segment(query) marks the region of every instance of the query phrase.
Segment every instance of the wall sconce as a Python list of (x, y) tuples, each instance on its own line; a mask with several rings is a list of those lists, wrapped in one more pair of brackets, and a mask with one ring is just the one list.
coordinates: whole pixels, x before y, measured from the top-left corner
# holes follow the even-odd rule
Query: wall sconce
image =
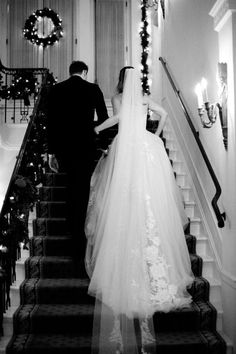
[[(205, 78), (202, 78), (201, 82), (197, 84), (195, 88), (195, 92), (197, 96), (198, 104), (198, 112), (203, 128), (211, 128), (216, 121), (218, 115), (219, 116), (222, 130), (223, 138), (223, 142), (226, 150), (227, 148), (227, 114), (225, 117), (225, 107), (223, 110), (223, 104), (226, 105), (226, 102), (223, 103), (222, 96), (222, 92), (219, 97), (219, 102), (211, 104), (209, 101), (207, 89), (207, 82)], [(220, 62), (218, 65), (218, 75), (220, 84), (222, 87), (222, 75), (220, 75)], [(224, 91), (224, 97), (225, 95), (226, 88), (225, 85), (225, 79), (224, 81), (224, 89), (222, 88), (220, 89)]]

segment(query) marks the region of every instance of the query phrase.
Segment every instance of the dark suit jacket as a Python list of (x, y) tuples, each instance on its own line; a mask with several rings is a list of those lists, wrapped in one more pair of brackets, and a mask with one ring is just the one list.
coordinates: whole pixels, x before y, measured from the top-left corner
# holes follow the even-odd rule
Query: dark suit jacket
[[(48, 97), (48, 122), (47, 126), (48, 146), (48, 153), (54, 153), (58, 156), (67, 156), (70, 160), (75, 157), (77, 161), (92, 159), (95, 147), (95, 139), (94, 126), (107, 119), (108, 115), (104, 99), (103, 94), (98, 85), (88, 82), (77, 76), (71, 76), (70, 78), (53, 86), (50, 91)], [(98, 122), (94, 122), (94, 117), (95, 109), (98, 117)]]

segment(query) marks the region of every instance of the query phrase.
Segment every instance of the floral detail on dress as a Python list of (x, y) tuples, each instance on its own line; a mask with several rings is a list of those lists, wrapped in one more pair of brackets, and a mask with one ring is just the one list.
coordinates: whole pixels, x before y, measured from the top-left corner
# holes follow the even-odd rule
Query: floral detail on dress
[(113, 329), (110, 335), (109, 340), (111, 342), (116, 344), (116, 353), (120, 353), (123, 352), (123, 344), (121, 332), (120, 327), (120, 321), (118, 317), (116, 315), (114, 318), (114, 324)]
[[(151, 333), (148, 324), (148, 318), (144, 318), (146, 319), (141, 320), (140, 324), (141, 334), (142, 346), (144, 350), (145, 344), (146, 345), (148, 345), (156, 342), (155, 339)], [(144, 351), (143, 351), (143, 353), (147, 353)]]
[(152, 162), (154, 161), (154, 156), (151, 150), (147, 141), (144, 141), (143, 143), (144, 151), (148, 160)]
[(161, 244), (158, 232), (157, 224), (153, 214), (150, 201), (151, 197), (148, 195), (146, 195), (146, 210), (147, 214), (146, 221), (146, 230), (147, 242), (145, 250), (145, 261), (147, 266), (150, 285), (150, 298), (153, 305), (157, 309), (162, 307), (162, 305), (169, 303), (169, 304), (174, 303), (175, 298), (177, 294), (177, 286), (170, 283), (169, 274), (169, 266), (167, 263), (161, 248)]

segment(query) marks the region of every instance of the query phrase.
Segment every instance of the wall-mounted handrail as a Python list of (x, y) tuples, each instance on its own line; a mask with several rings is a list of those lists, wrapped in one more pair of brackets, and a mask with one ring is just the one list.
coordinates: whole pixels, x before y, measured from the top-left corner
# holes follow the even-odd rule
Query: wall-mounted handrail
[(219, 228), (223, 228), (225, 224), (226, 215), (224, 211), (222, 214), (218, 206), (217, 202), (222, 192), (221, 187), (213, 169), (205, 150), (202, 144), (198, 134), (194, 126), (187, 109), (181, 96), (180, 90), (178, 90), (174, 82), (169, 70), (168, 70), (166, 61), (161, 57), (159, 59), (161, 62), (171, 85), (176, 95), (181, 106), (188, 123), (193, 134), (197, 144), (201, 152), (203, 158), (205, 162), (210, 175), (214, 184), (216, 191), (211, 203), (217, 219)]

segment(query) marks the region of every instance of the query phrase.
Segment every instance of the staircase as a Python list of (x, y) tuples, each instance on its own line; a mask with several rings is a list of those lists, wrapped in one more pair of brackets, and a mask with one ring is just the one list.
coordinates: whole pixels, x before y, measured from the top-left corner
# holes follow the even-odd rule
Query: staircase
[[(94, 299), (86, 294), (89, 281), (84, 273), (78, 274), (72, 256), (72, 242), (65, 226), (65, 207), (66, 175), (47, 173), (39, 190), (40, 201), (36, 208), (36, 217), (33, 221), (33, 234), (30, 240), (30, 255), (25, 261), (25, 279), (20, 286), (20, 304), (13, 316), (13, 334), (6, 349), (7, 354), (25, 353), (29, 354), (74, 353), (90, 353), (93, 317)], [(194, 301), (188, 309), (175, 310), (168, 313), (155, 313), (154, 320), (157, 331), (157, 353), (164, 354), (200, 354), (230, 354), (225, 341), (216, 329), (221, 329), (221, 319), (215, 305), (218, 304), (220, 287), (219, 281), (213, 279), (212, 259), (207, 254), (208, 245), (206, 236), (203, 237), (201, 219), (195, 216), (196, 204), (192, 201), (193, 193), (191, 187), (188, 183), (186, 174), (182, 168), (182, 163), (167, 126), (163, 135), (167, 151), (172, 162), (177, 182), (183, 193), (186, 211), (191, 221), (189, 227), (186, 231), (186, 240), (190, 255), (192, 268), (195, 279), (190, 291)], [(215, 302), (213, 306), (211, 299)]]

